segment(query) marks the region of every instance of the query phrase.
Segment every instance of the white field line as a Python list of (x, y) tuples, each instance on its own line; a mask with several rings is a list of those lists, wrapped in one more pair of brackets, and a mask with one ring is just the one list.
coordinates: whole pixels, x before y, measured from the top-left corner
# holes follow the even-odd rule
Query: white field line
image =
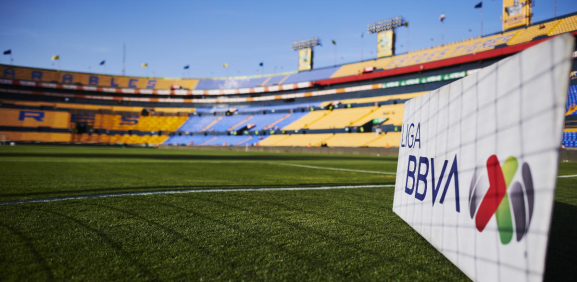
[(289, 166), (299, 167), (315, 169), (333, 170), (338, 171), (358, 172), (361, 173), (382, 174), (392, 175), (396, 175), (396, 173), (394, 172), (386, 172), (376, 171), (358, 170), (352, 169), (336, 168), (324, 167), (305, 165), (286, 163), (276, 163), (270, 162), (270, 164), (280, 165)]
[(374, 174), (397, 175), (393, 172), (374, 171), (337, 168), (316, 166), (297, 164), (277, 162), (247, 161), (249, 160), (227, 161), (197, 160), (126, 160), (122, 159), (114, 160), (4, 160), (0, 159), (0, 162), (44, 162), (67, 163), (266, 163), (276, 165), (286, 166), (290, 166), (314, 169), (318, 169), (338, 171), (353, 172)]
[[(231, 161), (223, 161), (201, 160), (127, 160), (123, 159), (113, 160), (97, 160), (93, 161), (89, 160), (22, 160), (0, 159), (0, 162), (44, 162), (67, 163), (217, 163), (260, 163), (263, 161), (249, 161), (245, 160)], [(396, 175), (396, 173), (392, 172), (373, 171), (326, 167), (325, 167), (287, 163), (275, 162), (266, 162), (270, 164), (299, 167), (315, 169), (319, 169), (339, 171), (343, 171), (365, 173), (375, 174)], [(570, 178), (577, 177), (577, 173), (573, 175), (559, 175), (558, 178)]]
[(96, 160), (88, 160), (76, 159), (72, 160), (64, 159), (60, 160), (56, 159), (56, 160), (51, 159), (47, 160), (29, 160), (7, 159), (0, 159), (0, 162), (36, 162), (59, 163), (258, 163), (259, 161), (238, 160), (236, 161), (225, 161), (203, 160), (158, 160), (140, 159), (128, 160), (120, 158), (118, 159), (114, 159), (104, 160), (100, 159)]
[(251, 192), (274, 191), (287, 191), (310, 190), (320, 190), (343, 189), (373, 188), (388, 187), (393, 187), (396, 185), (390, 184), (386, 184), (384, 185), (364, 185), (342, 186), (332, 186), (310, 187), (287, 187), (265, 188), (260, 188), (218, 189), (202, 189), (180, 190), (155, 191), (139, 192), (110, 193), (106, 194), (94, 194), (71, 196), (47, 198), (23, 200), (7, 201), (0, 202), (0, 206), (29, 203), (37, 203), (52, 202), (72, 200), (90, 199), (129, 196), (156, 195), (173, 194), (200, 193), (238, 192)]

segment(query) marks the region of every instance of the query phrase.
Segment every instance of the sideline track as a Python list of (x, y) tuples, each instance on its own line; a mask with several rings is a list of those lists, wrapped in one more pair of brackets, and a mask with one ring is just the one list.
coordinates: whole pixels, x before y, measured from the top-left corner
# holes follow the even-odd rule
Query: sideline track
[(113, 197), (129, 196), (152, 195), (175, 194), (198, 193), (207, 193), (230, 192), (251, 192), (274, 191), (287, 191), (310, 190), (321, 190), (344, 189), (371, 188), (390, 187), (394, 187), (394, 184), (387, 184), (383, 185), (366, 185), (344, 186), (331, 186), (309, 187), (287, 187), (265, 188), (260, 188), (218, 189), (200, 189), (178, 190), (155, 191), (139, 192), (110, 193), (104, 194), (94, 194), (71, 196), (46, 198), (22, 200), (8, 201), (0, 202), (0, 206), (19, 204), (45, 202), (53, 202), (71, 200), (91, 199)]

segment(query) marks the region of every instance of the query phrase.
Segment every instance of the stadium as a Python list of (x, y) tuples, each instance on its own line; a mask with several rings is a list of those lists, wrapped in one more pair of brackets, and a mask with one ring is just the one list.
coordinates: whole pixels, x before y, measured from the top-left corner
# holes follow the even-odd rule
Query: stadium
[[(310, 38), (293, 42), (290, 48), (298, 52), (298, 68), (284, 72), (262, 73), (257, 75), (198, 78), (117, 75), (5, 64), (0, 64), (0, 227), (0, 281), (82, 280), (430, 280), (490, 280), (463, 268), (399, 212), (394, 184), (406, 186), (411, 176), (418, 194), (422, 161), (432, 165), (432, 190), (438, 192), (434, 160), (415, 158), (412, 175), (401, 174), (408, 148), (422, 145), (407, 120), (409, 108), (432, 92), (463, 83), (504, 62), (520, 59), (527, 66), (525, 53), (562, 38), (571, 38), (570, 71), (561, 75), (569, 84), (553, 83), (554, 90), (564, 89), (562, 134), (553, 151), (560, 165), (549, 163), (555, 177), (550, 208), (553, 216), (546, 217), (545, 239), (542, 268), (532, 268), (533, 262), (527, 262), (526, 276), (513, 275), (513, 280), (571, 280), (577, 230), (574, 219), (577, 214), (577, 54), (574, 43), (577, 32), (577, 9), (540, 21), (532, 22), (531, 1), (503, 1), (503, 30), (401, 53), (395, 31), (409, 26), (412, 20), (396, 16), (367, 26), (367, 32), (378, 34), (377, 57), (338, 65), (316, 67), (314, 53), (322, 43), (331, 47), (329, 39)], [(453, 198), (443, 204), (453, 173), (450, 154), (436, 153), (434, 157), (446, 159), (440, 176), (447, 175), (441, 202), (445, 208)], [(522, 217), (528, 229), (534, 213), (531, 201)], [(526, 17), (518, 23), (511, 9), (520, 3)], [(548, 135), (549, 123), (530, 130), (535, 134)], [(513, 113), (517, 104), (539, 103), (525, 100), (507, 105)], [(516, 201), (510, 200), (518, 233)], [(475, 194), (461, 183), (462, 193)], [(506, 269), (508, 264), (500, 257), (498, 265)], [(532, 158), (522, 151), (519, 161)], [(519, 124), (530, 123), (533, 118), (522, 118)], [(542, 54), (542, 64), (553, 55)], [(427, 171), (423, 177), (427, 192)], [(471, 207), (471, 219), (478, 212)], [(10, 48), (3, 55), (13, 56)], [(59, 64), (60, 55), (51, 59)]]

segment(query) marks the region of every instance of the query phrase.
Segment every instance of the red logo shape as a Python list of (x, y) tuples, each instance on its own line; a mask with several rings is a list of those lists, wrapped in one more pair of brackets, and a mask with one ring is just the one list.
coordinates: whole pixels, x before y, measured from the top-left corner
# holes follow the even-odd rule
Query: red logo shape
[(490, 186), (485, 197), (483, 199), (478, 210), (476, 218), (476, 226), (479, 231), (482, 232), (493, 215), (497, 210), (506, 193), (507, 187), (499, 161), (496, 155), (491, 155), (487, 161), (487, 169)]

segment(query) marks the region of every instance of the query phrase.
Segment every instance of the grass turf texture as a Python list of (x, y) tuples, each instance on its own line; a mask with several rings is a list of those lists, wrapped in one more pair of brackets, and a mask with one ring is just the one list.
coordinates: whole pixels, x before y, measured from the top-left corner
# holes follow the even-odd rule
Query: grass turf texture
[[(0, 281), (47, 280), (327, 280), (466, 280), (466, 276), (392, 212), (393, 187), (311, 191), (289, 191), (173, 194), (91, 199), (0, 206)], [(285, 164), (387, 172), (396, 172), (396, 158), (383, 157), (232, 152), (183, 150), (29, 146), (1, 147), (0, 152), (0, 201), (6, 201), (104, 193), (192, 189), (358, 185), (363, 184), (394, 184), (394, 175), (305, 168)], [(570, 280), (574, 261), (577, 207), (576, 178), (560, 178), (558, 184), (545, 277), (549, 280)], [(577, 163), (561, 163), (560, 175), (577, 174)]]

